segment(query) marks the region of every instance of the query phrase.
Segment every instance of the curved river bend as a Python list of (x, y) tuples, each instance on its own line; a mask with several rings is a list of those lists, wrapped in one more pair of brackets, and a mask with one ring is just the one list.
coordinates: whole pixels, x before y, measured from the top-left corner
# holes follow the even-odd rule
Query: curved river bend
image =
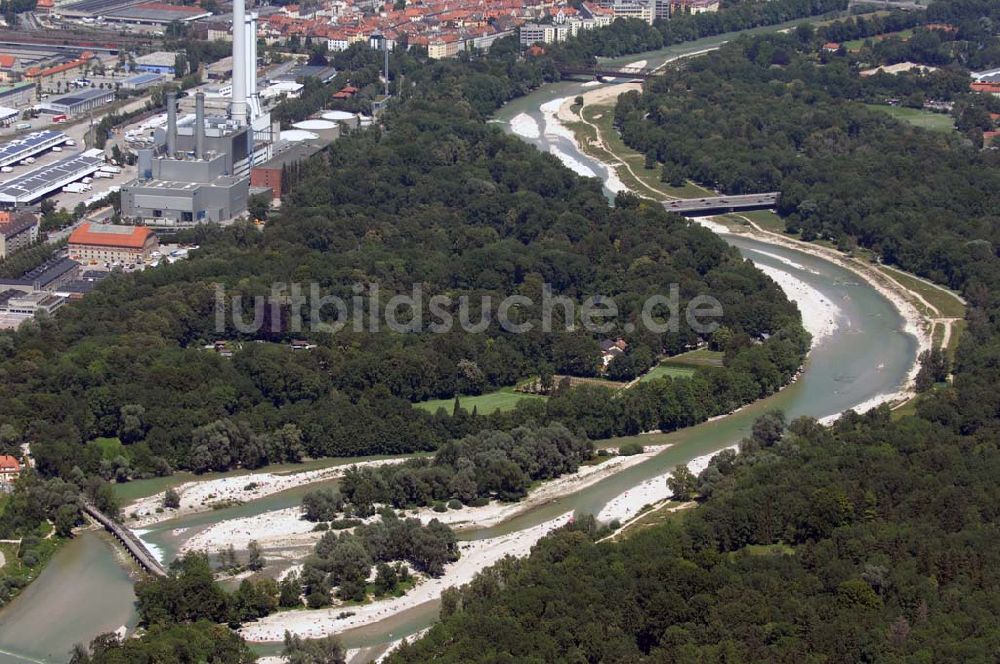
[[(779, 393), (730, 415), (658, 439), (673, 444), (663, 453), (565, 498), (537, 507), (495, 527), (464, 534), (463, 539), (490, 537), (522, 530), (572, 510), (596, 514), (612, 499), (646, 480), (662, 475), (681, 463), (731, 445), (747, 433), (755, 417), (767, 410), (781, 409), (790, 417), (806, 415), (820, 418), (833, 415), (900, 388), (915, 359), (917, 341), (903, 331), (904, 321), (890, 303), (857, 276), (820, 258), (786, 248), (767, 245), (751, 239), (726, 235), (724, 239), (737, 247), (745, 257), (764, 267), (784, 271), (817, 291), (837, 307), (836, 331), (818, 341), (798, 381)], [(135, 624), (131, 581), (108, 540), (90, 530), (64, 546), (30, 587), (0, 613), (0, 662), (65, 662), (74, 643), (88, 642), (95, 634)], [(542, 106), (589, 89), (580, 83), (564, 82), (545, 87), (504, 107), (494, 119), (509, 132), (511, 119), (523, 113), (534, 119), (540, 129), (537, 137), (523, 139), (544, 151), (554, 152), (607, 181), (608, 168), (579, 151), (564, 133), (546, 132)], [(174, 528), (189, 527), (189, 534), (212, 523), (298, 504), (301, 488), (245, 505), (160, 524), (146, 537), (171, 556), (179, 543), (169, 534)], [(348, 647), (379, 646), (428, 626), (437, 616), (436, 602), (429, 602), (370, 626), (342, 633)], [(645, 58), (653, 65), (677, 51), (662, 51)], [(278, 644), (260, 646), (261, 653), (278, 652)], [(623, 59), (628, 62), (643, 58), (639, 55)]]

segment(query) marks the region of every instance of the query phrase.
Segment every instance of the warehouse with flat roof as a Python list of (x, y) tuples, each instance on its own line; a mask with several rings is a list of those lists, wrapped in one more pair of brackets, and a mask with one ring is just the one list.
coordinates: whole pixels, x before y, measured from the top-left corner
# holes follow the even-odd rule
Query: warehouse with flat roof
[(77, 181), (98, 171), (104, 163), (103, 154), (101, 150), (89, 150), (83, 153), (67, 157), (24, 173), (0, 184), (0, 208), (10, 208), (29, 205), (73, 182)]
[(38, 105), (39, 110), (53, 114), (64, 114), (72, 117), (103, 106), (113, 101), (115, 96), (114, 91), (110, 89), (90, 88), (68, 93), (45, 101)]
[(47, 130), (32, 133), (0, 145), (0, 167), (11, 165), (49, 150), (54, 147), (63, 145), (70, 140), (66, 134), (60, 131)]

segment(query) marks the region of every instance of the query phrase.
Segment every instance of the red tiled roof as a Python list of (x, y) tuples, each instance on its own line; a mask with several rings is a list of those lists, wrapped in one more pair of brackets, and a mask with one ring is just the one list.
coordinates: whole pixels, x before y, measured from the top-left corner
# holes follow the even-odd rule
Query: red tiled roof
[(974, 82), (970, 84), (970, 90), (978, 92), (983, 92), (996, 94), (1000, 93), (1000, 83), (980, 82)]
[(76, 244), (119, 247), (124, 248), (143, 248), (152, 231), (148, 228), (139, 226), (131, 227), (131, 233), (110, 233), (91, 229), (91, 223), (83, 223), (71, 233), (68, 241), (70, 245)]
[(15, 457), (8, 455), (0, 455), (0, 472), (20, 472), (20, 464)]
[(9, 68), (13, 67), (16, 61), (15, 56), (8, 54), (0, 54), (0, 67)]

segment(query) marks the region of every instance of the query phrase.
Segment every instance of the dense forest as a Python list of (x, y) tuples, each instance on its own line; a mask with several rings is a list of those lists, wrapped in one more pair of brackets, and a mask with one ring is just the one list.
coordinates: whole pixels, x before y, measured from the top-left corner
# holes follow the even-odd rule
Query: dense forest
[(561, 532), (540, 542), (527, 560), (509, 559), (481, 573), (472, 583), (443, 597), (442, 620), (425, 638), (390, 658), (391, 662), (760, 661), (991, 661), (999, 648), (1000, 551), (995, 545), (1000, 497), (995, 480), (1000, 464), (995, 435), (963, 435), (948, 426), (913, 417), (894, 424), (884, 407), (864, 416), (846, 415), (831, 430), (806, 419), (794, 421), (785, 431), (744, 441), (741, 454), (717, 457), (705, 473), (714, 475), (711, 498), (680, 520), (637, 532), (620, 543), (595, 544), (583, 531)]
[[(992, 125), (984, 107), (975, 111), (989, 123), (969, 122), (965, 141), (960, 134), (936, 133), (907, 125), (857, 103), (918, 94), (921, 99), (954, 100), (957, 108), (967, 108), (968, 74), (949, 67), (930, 73), (858, 77), (856, 58), (834, 56), (821, 60), (812, 30), (804, 29), (791, 34), (739, 40), (664, 77), (651, 80), (642, 95), (631, 93), (620, 98), (615, 117), (626, 143), (654, 157), (672, 177), (689, 178), (727, 193), (781, 191), (779, 211), (789, 229), (807, 239), (827, 239), (847, 248), (858, 244), (873, 250), (886, 262), (957, 289), (970, 282), (991, 283), (997, 279), (995, 253), (1000, 237), (996, 214), (1000, 206), (1000, 156), (995, 150), (981, 151), (982, 131)], [(920, 37), (941, 44), (938, 32), (918, 31), (906, 47), (906, 57), (918, 57)]]
[[(659, 334), (637, 325), (645, 299), (678, 283), (681, 309), (697, 294), (712, 294), (723, 304), (727, 366), (689, 379), (653, 381), (625, 400), (573, 389), (553, 399), (537, 415), (544, 423), (560, 421), (595, 438), (650, 427), (676, 428), (718, 414), (776, 390), (793, 376), (809, 343), (794, 307), (776, 286), (712, 234), (654, 206), (637, 203), (609, 208), (597, 182), (572, 175), (555, 160), (483, 123), (480, 94), (492, 79), (512, 81), (525, 63), (504, 51), (476, 63), (428, 63), (411, 96), (386, 118), (385, 128), (351, 134), (318, 157), (262, 232), (244, 223), (227, 229), (201, 228), (191, 234), (202, 247), (187, 261), (107, 281), (85, 300), (2, 338), (0, 403), (11, 426), (9, 448), (28, 441), (42, 475), (68, 477), (75, 468), (118, 481), (184, 468), (201, 471), (296, 460), (303, 455), (357, 455), (433, 449), (449, 439), (492, 428), (515, 428), (525, 416), (453, 419), (412, 409), (411, 402), (489, 390), (545, 370), (567, 375), (594, 376), (599, 368), (599, 336), (581, 328), (544, 335), (540, 327), (543, 285), (577, 303), (594, 294), (615, 300), (620, 313), (604, 336), (623, 337), (649, 361), (712, 340), (685, 327)], [(332, 334), (295, 329), (283, 307), (258, 333), (241, 333), (226, 315), (226, 329), (216, 330), (215, 284), (246, 299), (269, 294), (273, 283), (319, 284), (323, 294), (352, 299), (354, 284), (378, 284), (381, 304), (419, 283), (426, 298), (441, 294), (476, 302), (518, 294), (534, 301), (518, 309), (519, 322), (535, 323), (532, 333), (512, 334), (491, 318), (482, 334), (340, 330)], [(319, 347), (303, 351), (291, 350), (289, 340), (308, 335)], [(232, 344), (232, 358), (204, 347), (222, 339)], [(662, 396), (659, 411), (632, 406)]]
[[(835, 240), (847, 234), (879, 251), (883, 258), (962, 290), (969, 302), (968, 329), (957, 349), (953, 383), (921, 396), (915, 416), (892, 417), (884, 406), (863, 416), (847, 413), (830, 429), (804, 418), (784, 427), (780, 417), (768, 416), (734, 454), (718, 455), (693, 485), (699, 508), (618, 541), (596, 544), (585, 530), (566, 531), (541, 541), (527, 560), (506, 560), (443, 598), (442, 620), (425, 638), (390, 658), (392, 662), (597, 661), (992, 661), (1000, 649), (998, 550), (1000, 403), (995, 384), (1000, 373), (1000, 261), (997, 256), (997, 158), (958, 136), (931, 135), (865, 109), (853, 102), (903, 85), (964, 102), (961, 90), (948, 82), (956, 69), (919, 79), (859, 81), (848, 54), (818, 55), (815, 38), (860, 38), (853, 23), (826, 27), (827, 36), (803, 28), (785, 36), (741, 40), (649, 86), (646, 95), (622, 98), (617, 117), (627, 141), (684, 174), (727, 191), (783, 190), (783, 212), (792, 230)], [(926, 14), (934, 20), (955, 22), (971, 34), (969, 12), (995, 13), (996, 3), (933, 3)], [(890, 52), (914, 59), (918, 44), (864, 47), (876, 64)], [(968, 53), (962, 44), (932, 52)]]

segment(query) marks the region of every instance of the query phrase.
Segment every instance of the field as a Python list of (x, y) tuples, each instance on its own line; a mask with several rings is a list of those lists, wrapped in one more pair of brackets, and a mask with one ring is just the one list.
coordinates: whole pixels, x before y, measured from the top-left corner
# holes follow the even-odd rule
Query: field
[(883, 265), (879, 268), (906, 288), (920, 295), (939, 311), (941, 316), (960, 318), (965, 316), (965, 308), (957, 296), (945, 289), (928, 283), (914, 276), (891, 267)]
[(873, 42), (892, 38), (897, 38), (904, 41), (910, 38), (914, 32), (910, 29), (906, 29), (898, 32), (888, 33), (867, 38), (845, 41), (841, 45), (848, 50), (857, 50), (861, 48), (866, 40), (870, 38)]
[(713, 366), (722, 366), (724, 353), (717, 351), (712, 351), (705, 348), (701, 348), (668, 358), (661, 364), (688, 367)]
[(662, 363), (655, 367), (641, 377), (640, 381), (648, 381), (666, 376), (684, 378), (691, 377), (694, 373), (694, 368), (673, 366), (668, 363)]
[[(462, 408), (470, 413), (475, 407), (478, 414), (486, 415), (498, 411), (505, 411), (513, 409), (519, 401), (526, 399), (546, 399), (546, 396), (515, 392), (513, 388), (507, 387), (495, 392), (474, 396), (460, 396), (459, 400)], [(454, 406), (454, 398), (423, 401), (413, 405), (416, 407), (431, 412), (435, 412), (440, 408), (444, 408), (450, 415)]]
[[(653, 169), (645, 169), (645, 157), (624, 144), (613, 125), (614, 105), (593, 104), (584, 107), (582, 118), (588, 122), (571, 123), (567, 125), (576, 135), (582, 150), (588, 154), (608, 164), (626, 163), (631, 170), (623, 167), (616, 168), (618, 176), (627, 187), (642, 196), (662, 199), (667, 197), (678, 198), (690, 198), (704, 195), (707, 190), (689, 181), (680, 187), (674, 187), (659, 180), (661, 169), (659, 164)], [(597, 141), (597, 133), (591, 124), (598, 128), (606, 148)]]
[(954, 119), (949, 115), (925, 110), (896, 106), (865, 104), (867, 108), (888, 114), (896, 119), (931, 131), (944, 132), (950, 132), (954, 130)]

